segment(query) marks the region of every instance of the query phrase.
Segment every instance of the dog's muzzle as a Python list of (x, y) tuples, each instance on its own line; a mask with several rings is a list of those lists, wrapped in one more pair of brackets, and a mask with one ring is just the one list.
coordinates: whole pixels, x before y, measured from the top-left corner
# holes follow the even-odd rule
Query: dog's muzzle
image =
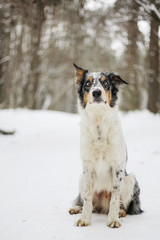
[(95, 99), (100, 98), (100, 97), (102, 93), (100, 89), (97, 89), (93, 91), (92, 94)]
[(103, 102), (102, 101), (101, 97), (102, 93), (100, 89), (97, 89), (92, 92), (92, 93), (94, 100), (94, 102), (101, 103), (99, 102)]

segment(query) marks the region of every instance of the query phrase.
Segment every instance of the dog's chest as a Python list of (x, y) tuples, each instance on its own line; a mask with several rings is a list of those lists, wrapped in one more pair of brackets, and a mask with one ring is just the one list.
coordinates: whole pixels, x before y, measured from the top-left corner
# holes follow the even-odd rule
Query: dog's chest
[(81, 128), (81, 150), (84, 154), (84, 158), (90, 158), (96, 161), (98, 160), (96, 159), (102, 159), (104, 160), (107, 156), (107, 151), (109, 154), (110, 142), (110, 122), (104, 119), (93, 119), (95, 120), (85, 122)]
[[(117, 153), (116, 149), (117, 149), (116, 143), (115, 138), (116, 140), (116, 135), (113, 130), (112, 122), (102, 118), (101, 121), (96, 121), (98, 120), (92, 121), (84, 122), (82, 126), (81, 127), (81, 152), (83, 161), (87, 163), (87, 162), (91, 163), (93, 169), (95, 173), (95, 191), (100, 191), (104, 189), (105, 189), (110, 192), (111, 186), (111, 173), (115, 156)], [(90, 163), (89, 166), (87, 167), (90, 167)]]
[(89, 126), (88, 127), (87, 131), (89, 132), (90, 136), (90, 140), (99, 143), (97, 142), (103, 143), (101, 142), (106, 141), (108, 136), (107, 135), (109, 127), (109, 123), (108, 123), (105, 121), (99, 122), (101, 121), (94, 121), (96, 122), (91, 122)]

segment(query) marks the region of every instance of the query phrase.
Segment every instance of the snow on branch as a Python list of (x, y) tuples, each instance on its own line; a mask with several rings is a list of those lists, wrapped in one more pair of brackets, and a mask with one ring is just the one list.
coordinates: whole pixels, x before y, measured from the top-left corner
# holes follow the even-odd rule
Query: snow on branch
[(154, 12), (159, 20), (160, 20), (160, 13), (156, 6), (154, 5), (156, 4), (150, 4), (144, 3), (144, 2), (139, 0), (135, 0), (137, 4), (138, 4), (143, 7), (146, 12), (150, 14), (152, 12)]
[(153, 11), (159, 19), (160, 21), (160, 12), (159, 11), (154, 4), (151, 4), (150, 8), (152, 12)]

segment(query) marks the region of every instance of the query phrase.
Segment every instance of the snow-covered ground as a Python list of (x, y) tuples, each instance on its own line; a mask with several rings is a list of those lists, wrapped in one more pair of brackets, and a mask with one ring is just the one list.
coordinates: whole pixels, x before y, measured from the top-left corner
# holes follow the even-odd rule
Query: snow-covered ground
[(78, 216), (71, 216), (68, 212), (73, 200), (78, 193), (78, 182), (81, 169), (81, 162), (79, 154), (79, 125), (80, 119), (78, 115), (47, 111), (11, 110), (0, 110), (0, 128), (16, 128), (16, 134), (12, 136), (8, 136), (0, 135), (0, 240), (86, 240), (90, 239), (95, 240), (112, 239), (135, 240), (159, 240), (160, 238), (160, 115), (153, 115), (147, 111), (139, 112), (133, 112), (126, 114), (121, 113), (120, 115), (128, 148), (129, 157), (127, 171), (135, 173), (141, 188), (141, 198), (142, 208), (145, 212), (141, 215), (135, 216), (128, 216), (122, 220), (122, 227), (118, 229), (111, 229), (106, 226), (107, 216), (103, 215), (93, 214), (91, 226), (85, 228), (75, 227), (74, 223)]

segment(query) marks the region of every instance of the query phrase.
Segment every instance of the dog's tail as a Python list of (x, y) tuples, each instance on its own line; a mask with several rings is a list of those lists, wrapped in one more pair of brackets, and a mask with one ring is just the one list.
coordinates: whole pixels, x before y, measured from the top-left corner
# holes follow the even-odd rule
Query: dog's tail
[(133, 196), (127, 210), (127, 214), (133, 215), (135, 214), (139, 214), (143, 213), (143, 210), (141, 208), (140, 199), (139, 194), (140, 196), (140, 190), (137, 180), (136, 180), (134, 188)]

